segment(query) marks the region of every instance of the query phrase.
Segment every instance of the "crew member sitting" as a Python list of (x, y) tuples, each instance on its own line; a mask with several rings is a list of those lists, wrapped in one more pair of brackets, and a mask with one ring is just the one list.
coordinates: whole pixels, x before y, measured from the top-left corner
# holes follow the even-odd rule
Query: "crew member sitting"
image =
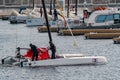
[(15, 48), (17, 49), (16, 52), (16, 58), (22, 58), (22, 55), (20, 53), (20, 47)]

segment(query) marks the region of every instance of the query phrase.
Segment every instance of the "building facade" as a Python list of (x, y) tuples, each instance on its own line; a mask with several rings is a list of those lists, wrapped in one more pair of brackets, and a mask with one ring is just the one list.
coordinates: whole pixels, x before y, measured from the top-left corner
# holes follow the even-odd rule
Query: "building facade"
[[(33, 2), (34, 1), (35, 5), (40, 5), (41, 4), (41, 0), (4, 0), (0, 0), (0, 6), (23, 6), (21, 5), (28, 6), (32, 6)], [(120, 0), (77, 0), (78, 1), (78, 5), (89, 4), (104, 4), (102, 3), (107, 4), (119, 4), (120, 2)], [(69, 0), (70, 3), (71, 4), (75, 4), (75, 2), (76, 0)], [(51, 4), (50, 3), (51, 0), (45, 0), (46, 5), (47, 4)], [(65, 0), (66, 5), (68, 0)], [(52, 0), (52, 1), (53, 1), (54, 0)]]

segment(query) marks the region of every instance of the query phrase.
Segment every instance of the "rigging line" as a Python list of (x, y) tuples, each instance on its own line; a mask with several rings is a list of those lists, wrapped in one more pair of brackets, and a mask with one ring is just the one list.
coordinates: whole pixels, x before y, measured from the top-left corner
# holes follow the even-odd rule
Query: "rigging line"
[(17, 49), (18, 43), (18, 35), (17, 31), (18, 31), (16, 27), (16, 30), (15, 35), (16, 33), (15, 37), (16, 41), (16, 45), (15, 45)]
[(32, 35), (33, 37), (31, 30), (31, 26), (30, 28), (28, 27), (27, 31), (28, 29), (28, 42), (27, 40), (28, 44), (32, 43), (31, 39), (32, 41)]
[(64, 21), (64, 25), (66, 28), (67, 21), (66, 21), (64, 13), (61, 11), (63, 10), (59, 2), (57, 1), (59, 0), (56, 0), (56, 2), (58, 5), (60, 12), (60, 14)]
[(67, 26), (72, 36), (74, 41), (73, 45), (77, 47), (78, 47), (76, 38), (75, 37), (73, 34), (73, 33), (67, 21)]
[(64, 17), (64, 15), (62, 11), (63, 10), (61, 6), (58, 1), (59, 0), (56, 0), (57, 3), (60, 10), (62, 16)]
[(78, 47), (76, 38), (75, 38), (69, 25), (68, 22), (67, 22), (65, 17), (62, 11), (62, 8), (59, 3), (58, 0), (56, 0), (57, 3), (60, 10), (61, 14), (63, 17), (66, 23), (66, 25), (68, 28), (74, 40), (74, 44), (73, 45), (77, 47)]

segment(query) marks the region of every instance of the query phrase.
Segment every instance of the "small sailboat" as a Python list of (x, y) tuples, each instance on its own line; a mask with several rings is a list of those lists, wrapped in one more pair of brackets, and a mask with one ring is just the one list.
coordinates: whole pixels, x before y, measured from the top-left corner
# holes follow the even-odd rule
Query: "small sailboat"
[[(107, 61), (106, 57), (102, 56), (84, 56), (81, 54), (56, 54), (56, 48), (53, 42), (52, 41), (51, 33), (49, 28), (49, 24), (47, 16), (46, 11), (44, 0), (42, 0), (43, 10), (44, 8), (44, 13), (46, 21), (47, 28), (48, 30), (48, 34), (49, 38), (50, 48), (42, 48), (38, 48), (38, 52), (40, 52), (42, 53), (38, 55), (38, 60), (36, 61), (31, 61), (32, 53), (30, 49), (29, 48), (27, 52), (24, 56), (24, 58), (19, 58), (19, 60), (18, 60), (13, 59), (16, 57), (7, 57), (3, 59), (2, 60), (2, 64), (9, 63), (7, 62), (11, 62), (12, 65), (18, 65), (22, 67), (32, 67), (47, 66), (68, 66), (73, 65), (71, 66), (78, 65), (85, 65), (90, 64), (88, 65), (92, 64), (90, 65), (102, 64), (106, 64), (107, 62)], [(52, 53), (51, 57), (49, 54), (48, 51), (50, 49)], [(16, 59), (18, 59), (17, 57)]]

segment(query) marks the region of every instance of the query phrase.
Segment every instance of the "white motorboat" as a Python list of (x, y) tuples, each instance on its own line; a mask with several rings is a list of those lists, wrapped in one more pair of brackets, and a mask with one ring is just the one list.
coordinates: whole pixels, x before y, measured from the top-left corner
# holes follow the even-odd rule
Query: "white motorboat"
[[(86, 27), (98, 27), (98, 28), (103, 26), (104, 28), (106, 25), (106, 28), (110, 28), (113, 27), (114, 29), (115, 26), (114, 25), (120, 24), (120, 16), (119, 18), (120, 14), (120, 9), (116, 7), (114, 8), (107, 8), (104, 10), (98, 10), (94, 11), (90, 14), (88, 18), (85, 18), (85, 22), (84, 20)], [(116, 26), (117, 27), (120, 27), (118, 26), (120, 25)]]
[(45, 21), (44, 18), (28, 18), (26, 21), (26, 26), (40, 26), (45, 25)]
[[(33, 26), (31, 25), (39, 25), (39, 24), (43, 25), (44, 23), (44, 22), (43, 18), (40, 18), (40, 16), (38, 8), (34, 8), (33, 10), (28, 9), (24, 10), (22, 10), (21, 13), (17, 12), (19, 11), (13, 10), (10, 17), (10, 21), (11, 25), (13, 23), (26, 23), (29, 27), (29, 25)], [(39, 20), (40, 20), (40, 21), (39, 22)]]
[[(28, 14), (28, 18), (26, 20), (26, 26), (41, 26), (45, 25), (45, 19), (42, 14), (42, 16), (40, 16), (40, 9), (38, 8), (34, 8), (33, 11)], [(47, 14), (49, 17), (49, 22), (52, 18), (52, 16), (48, 14)]]
[(19, 13), (15, 10), (13, 10), (9, 19), (11, 24), (20, 23), (26, 23), (26, 19), (28, 18), (26, 14), (21, 14)]
[[(66, 22), (68, 23), (69, 27), (69, 28), (74, 29), (79, 29), (83, 22), (83, 19), (79, 16), (77, 16), (73, 18), (66, 18)], [(66, 28), (64, 22), (64, 20), (60, 19), (58, 22), (59, 25), (57, 26), (60, 28)]]
[[(120, 16), (119, 18), (120, 14), (120, 8), (116, 7), (111, 8), (113, 7), (109, 7), (105, 8), (102, 10), (97, 9), (99, 10), (95, 10), (91, 12), (85, 9), (84, 11), (83, 9), (83, 16), (75, 18), (69, 18), (67, 19), (66, 17), (66, 20), (68, 23), (70, 27), (70, 28), (75, 29), (79, 28), (80, 29), (105, 29), (116, 28), (120, 28)], [(62, 19), (62, 23), (64, 22)], [(86, 13), (84, 12), (85, 10), (86, 12)], [(65, 26), (63, 25), (62, 25), (63, 27)], [(60, 28), (62, 29), (61, 26)]]

